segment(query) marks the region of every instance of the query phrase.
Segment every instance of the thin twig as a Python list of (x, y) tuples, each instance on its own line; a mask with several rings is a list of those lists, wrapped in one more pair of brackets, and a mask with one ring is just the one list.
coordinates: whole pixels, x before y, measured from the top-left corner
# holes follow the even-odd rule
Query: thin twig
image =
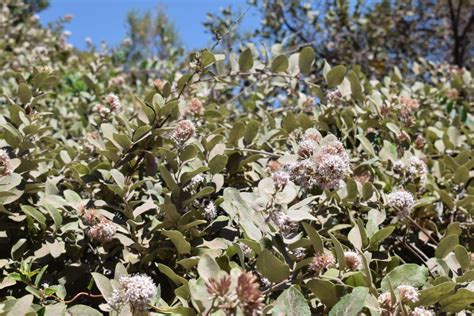
[(68, 304), (72, 303), (73, 302), (81, 296), (86, 296), (92, 298), (101, 298), (104, 296), (100, 294), (92, 294), (85, 292), (80, 292), (76, 294), (72, 299), (63, 301), (63, 303)]

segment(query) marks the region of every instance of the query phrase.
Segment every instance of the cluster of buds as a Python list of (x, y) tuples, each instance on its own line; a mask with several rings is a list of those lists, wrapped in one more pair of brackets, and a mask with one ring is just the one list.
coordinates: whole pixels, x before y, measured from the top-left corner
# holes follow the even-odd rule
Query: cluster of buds
[(122, 86), (124, 84), (126, 80), (124, 76), (122, 75), (118, 75), (116, 76), (111, 78), (110, 80), (110, 84), (116, 86)]
[(160, 91), (162, 91), (164, 87), (165, 83), (160, 79), (156, 79), (153, 81), (153, 85), (156, 86), (154, 87)]
[(331, 267), (335, 266), (336, 262), (334, 256), (330, 253), (324, 253), (326, 252), (318, 254), (313, 258), (309, 268), (317, 274), (321, 273), (322, 271)]
[(157, 287), (151, 278), (146, 275), (134, 275), (132, 276), (122, 276), (119, 280), (119, 288), (113, 290), (112, 295), (108, 300), (111, 308), (118, 311), (122, 308), (124, 304), (130, 304), (133, 310), (141, 312), (146, 311), (149, 303), (156, 295), (157, 291)]
[(102, 244), (111, 241), (117, 231), (118, 227), (117, 225), (105, 217), (97, 213), (96, 209), (82, 209), (80, 212), (82, 216), (83, 221), (89, 226), (86, 230), (86, 233), (89, 238)]
[(327, 100), (337, 106), (342, 105), (344, 101), (343, 97), (341, 93), (337, 88), (336, 90), (331, 91), (327, 94), (326, 98), (329, 99)]
[(5, 150), (1, 149), (0, 150), (0, 177), (2, 177), (10, 175), (12, 172), (10, 165), (10, 158), (8, 154)]
[(200, 116), (203, 115), (205, 110), (203, 105), (201, 101), (197, 98), (192, 98), (190, 102), (188, 103), (186, 108), (185, 110), (185, 114), (188, 115)]
[(412, 286), (406, 285), (401, 285), (397, 287), (401, 303), (402, 302), (407, 303), (411, 302), (412, 303), (417, 302), (419, 299), (419, 294), (417, 290)]
[(399, 99), (400, 105), (401, 103), (401, 108), (400, 113), (402, 121), (404, 122), (406, 126), (412, 126), (413, 124), (413, 118), (412, 114), (419, 108), (419, 104), (417, 100), (405, 96), (401, 96)]
[(427, 142), (425, 138), (420, 134), (416, 136), (415, 143), (415, 148), (419, 149), (423, 149)]
[(190, 181), (183, 189), (186, 192), (195, 193), (197, 188), (199, 187), (199, 185), (205, 181), (205, 177), (201, 175), (195, 175)]
[(208, 293), (212, 295), (219, 309), (226, 311), (230, 314), (235, 314), (238, 308), (243, 315), (257, 315), (260, 311), (263, 305), (263, 297), (257, 277), (250, 272), (241, 272), (237, 279), (237, 283), (234, 290), (232, 287), (232, 283), (230, 277), (226, 275), (217, 280), (217, 279), (211, 277), (206, 285)]
[(400, 176), (405, 181), (414, 183), (419, 185), (422, 187), (424, 186), (427, 178), (428, 168), (425, 162), (420, 158), (416, 156), (412, 156), (405, 161), (401, 160), (395, 161), (393, 167), (394, 172)]
[(286, 185), (290, 179), (290, 175), (288, 172), (281, 170), (272, 173), (272, 178), (276, 188), (278, 189), (276, 190), (283, 190), (283, 189)]
[(459, 99), (459, 91), (455, 88), (451, 88), (453, 89), (449, 89), (446, 93), (446, 96), (450, 99), (454, 101), (458, 99)]
[(313, 110), (314, 104), (314, 98), (309, 96), (308, 96), (303, 103), (303, 110), (307, 112), (311, 112)]
[(296, 232), (298, 232), (297, 231), (299, 227), (299, 223), (296, 221), (292, 220), (289, 216), (284, 213), (280, 211), (273, 211), (270, 215), (270, 217), (275, 224), (279, 229), (283, 236), (287, 237)]
[(298, 152), (301, 159), (288, 167), (293, 180), (297, 183), (304, 187), (310, 188), (316, 185), (324, 189), (330, 189), (338, 187), (340, 181), (351, 171), (349, 157), (343, 146), (339, 141), (335, 140), (322, 145), (318, 143), (310, 138), (306, 138), (303, 142), (303, 146), (300, 145)]
[(100, 117), (104, 119), (108, 117), (112, 112), (119, 112), (121, 109), (121, 103), (119, 99), (116, 95), (112, 94), (110, 94), (106, 96), (105, 100), (107, 105), (100, 104), (100, 103), (95, 105), (93, 109), (94, 112), (98, 113)]
[(181, 120), (172, 132), (171, 137), (177, 144), (182, 145), (195, 135), (196, 131), (196, 129), (194, 123), (189, 120)]
[(392, 208), (396, 210), (398, 217), (403, 219), (410, 215), (413, 208), (415, 202), (414, 198), (412, 194), (402, 189), (402, 190), (395, 191), (387, 195), (388, 205)]

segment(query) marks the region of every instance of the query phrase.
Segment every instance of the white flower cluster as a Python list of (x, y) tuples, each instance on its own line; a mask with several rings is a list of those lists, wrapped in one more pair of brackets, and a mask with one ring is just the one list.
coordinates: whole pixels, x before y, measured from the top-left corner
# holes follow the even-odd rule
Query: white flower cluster
[(412, 210), (415, 202), (414, 198), (411, 193), (404, 190), (399, 190), (391, 193), (387, 195), (388, 205), (393, 208), (397, 211), (400, 218), (404, 218), (408, 216)]
[(289, 216), (284, 213), (280, 211), (275, 211), (271, 213), (271, 218), (276, 225), (278, 227), (279, 227), (281, 234), (286, 237), (297, 231), (299, 225), (297, 221), (292, 220)]
[(424, 186), (426, 182), (428, 172), (428, 168), (425, 162), (420, 158), (416, 156), (412, 156), (405, 162), (401, 160), (394, 162), (393, 169), (396, 173), (403, 177), (407, 181), (414, 182)]
[(333, 255), (329, 253), (321, 253), (316, 255), (313, 259), (311, 264), (310, 265), (311, 270), (316, 271), (314, 272), (318, 273), (324, 269), (326, 269), (335, 265), (337, 263), (336, 262)]
[(411, 312), (411, 316), (434, 316), (435, 314), (431, 311), (421, 307), (417, 307)]
[(215, 205), (214, 202), (210, 201), (204, 209), (204, 217), (210, 222), (214, 220), (217, 216), (217, 210)]
[(143, 275), (124, 276), (119, 279), (120, 288), (113, 291), (111, 296), (108, 301), (111, 308), (119, 311), (124, 304), (130, 304), (133, 309), (139, 311), (145, 311), (151, 299), (155, 297), (157, 292), (157, 288), (154, 282), (149, 276), (142, 274)]
[(205, 181), (205, 180), (204, 176), (200, 175), (195, 175), (191, 180), (183, 189), (186, 192), (191, 192), (195, 191), (198, 186), (203, 182)]
[(328, 189), (337, 188), (342, 179), (351, 171), (349, 157), (341, 142), (335, 140), (319, 146), (316, 141), (305, 139), (300, 146), (298, 153), (303, 159), (289, 166), (289, 170), (294, 181), (302, 186), (310, 188), (316, 185), (324, 189)]
[(8, 154), (5, 150), (1, 149), (0, 150), (0, 177), (6, 176), (10, 175), (12, 171), (10, 167), (10, 158)]

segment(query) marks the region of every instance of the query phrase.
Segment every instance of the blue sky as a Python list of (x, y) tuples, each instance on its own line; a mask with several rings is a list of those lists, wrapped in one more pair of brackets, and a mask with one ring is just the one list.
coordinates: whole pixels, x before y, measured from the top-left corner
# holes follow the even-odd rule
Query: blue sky
[[(149, 10), (159, 5), (163, 6), (180, 33), (182, 41), (187, 49), (204, 48), (210, 41), (211, 35), (206, 33), (202, 23), (206, 20), (208, 12), (217, 13), (221, 7), (225, 7), (231, 4), (234, 8), (247, 9), (246, 0), (51, 0), (49, 8), (39, 13), (40, 21), (44, 24), (71, 13), (74, 17), (72, 22), (66, 25), (66, 29), (72, 33), (69, 40), (75, 47), (82, 48), (86, 47), (84, 38), (90, 37), (94, 43), (99, 43), (103, 40), (112, 45), (118, 44), (126, 35), (125, 20), (127, 12), (132, 9)], [(247, 30), (259, 24), (259, 18), (256, 12), (251, 10), (247, 14), (240, 25), (241, 30)]]

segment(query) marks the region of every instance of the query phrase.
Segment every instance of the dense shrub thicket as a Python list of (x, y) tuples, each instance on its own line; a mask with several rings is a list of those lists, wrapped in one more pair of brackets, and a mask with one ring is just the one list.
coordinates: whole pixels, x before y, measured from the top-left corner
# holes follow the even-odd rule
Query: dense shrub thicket
[(428, 315), (472, 310), (474, 299), (474, 269), (472, 249), (472, 216), (474, 211), (473, 158), (473, 74), (467, 69), (420, 59), (404, 74), (396, 67), (382, 79), (368, 75), (355, 66), (331, 65), (317, 58), (312, 48), (304, 47), (295, 52), (277, 43), (269, 49), (248, 45), (238, 54), (221, 55), (206, 49), (174, 62), (146, 60), (136, 67), (122, 67), (125, 45), (114, 50), (75, 51), (61, 32), (61, 23), (43, 29), (18, 0), (6, 0), (0, 7), (0, 266), (0, 312), (7, 315), (81, 315), (182, 314), (253, 315), (257, 314), (292, 315), (328, 314), (333, 315)]

